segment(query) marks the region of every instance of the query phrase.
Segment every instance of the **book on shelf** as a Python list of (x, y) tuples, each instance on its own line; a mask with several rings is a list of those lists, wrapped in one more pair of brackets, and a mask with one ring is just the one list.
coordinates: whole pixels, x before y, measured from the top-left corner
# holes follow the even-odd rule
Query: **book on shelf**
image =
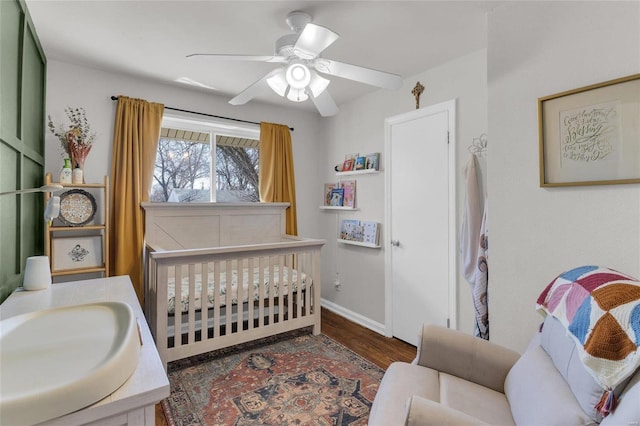
[(343, 198), (343, 206), (348, 207), (355, 208), (356, 186), (356, 180), (348, 180), (346, 181), (340, 181), (339, 187), (344, 189)]
[(345, 157), (342, 168), (341, 172), (351, 171), (355, 170), (355, 163), (359, 155), (358, 153), (353, 153), (355, 154), (346, 154)]
[(331, 206), (332, 190), (339, 187), (339, 183), (325, 183), (324, 186), (324, 196), (323, 205), (326, 206)]
[(342, 188), (335, 188), (331, 190), (330, 206), (343, 206), (344, 189)]
[(378, 222), (366, 221), (363, 224), (363, 242), (375, 245), (379, 245), (380, 224)]
[(359, 241), (355, 238), (363, 233), (357, 229), (361, 226), (359, 220), (349, 219), (343, 219), (341, 223), (340, 239), (351, 241)]
[(357, 170), (364, 170), (366, 165), (366, 158), (364, 157), (357, 157), (355, 162), (355, 166), (354, 169)]
[(354, 159), (347, 159), (343, 162), (342, 171), (342, 172), (351, 171), (353, 170), (354, 164)]
[(344, 219), (341, 224), (340, 235), (340, 239), (347, 241), (361, 242), (373, 245), (379, 245), (380, 224), (378, 222), (366, 221), (362, 221), (351, 219)]
[(370, 169), (379, 170), (379, 165), (380, 153), (373, 153), (371, 154), (367, 154), (365, 158), (365, 167), (366, 169)]

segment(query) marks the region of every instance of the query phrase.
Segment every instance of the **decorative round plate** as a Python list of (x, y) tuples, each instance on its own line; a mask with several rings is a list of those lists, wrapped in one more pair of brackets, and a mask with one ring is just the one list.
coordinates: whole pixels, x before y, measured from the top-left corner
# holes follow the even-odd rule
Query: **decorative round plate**
[(79, 189), (72, 189), (60, 195), (60, 211), (59, 218), (66, 226), (83, 226), (92, 220), (96, 212), (97, 208), (96, 202), (92, 194), (86, 191)]

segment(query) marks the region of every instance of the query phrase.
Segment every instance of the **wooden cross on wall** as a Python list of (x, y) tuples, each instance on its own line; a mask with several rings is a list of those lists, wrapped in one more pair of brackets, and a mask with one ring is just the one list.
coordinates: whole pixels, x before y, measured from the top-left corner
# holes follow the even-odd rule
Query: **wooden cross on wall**
[(412, 89), (411, 93), (414, 95), (416, 103), (416, 109), (419, 109), (420, 101), (420, 97), (424, 91), (425, 87), (418, 81), (416, 84), (416, 86)]

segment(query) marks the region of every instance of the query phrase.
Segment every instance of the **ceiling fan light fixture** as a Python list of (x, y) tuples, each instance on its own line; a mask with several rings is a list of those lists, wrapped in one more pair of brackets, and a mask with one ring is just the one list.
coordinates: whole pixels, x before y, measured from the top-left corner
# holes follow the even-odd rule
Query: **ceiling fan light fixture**
[(331, 81), (320, 76), (316, 73), (312, 71), (311, 79), (308, 87), (312, 93), (314, 97), (317, 97), (326, 89), (330, 82)]
[(308, 96), (305, 92), (305, 88), (297, 89), (299, 88), (290, 87), (290, 88), (287, 94), (287, 98), (292, 101), (297, 102), (302, 102), (307, 100)]
[(287, 82), (292, 88), (299, 89), (303, 89), (309, 84), (311, 79), (311, 75), (310, 71), (308, 67), (302, 63), (298, 62), (293, 62), (288, 66), (286, 71), (285, 76)]
[(288, 85), (287, 81), (286, 81), (284, 69), (280, 69), (277, 73), (266, 79), (267, 84), (271, 87), (271, 89), (275, 92), (280, 96), (284, 96), (286, 92)]

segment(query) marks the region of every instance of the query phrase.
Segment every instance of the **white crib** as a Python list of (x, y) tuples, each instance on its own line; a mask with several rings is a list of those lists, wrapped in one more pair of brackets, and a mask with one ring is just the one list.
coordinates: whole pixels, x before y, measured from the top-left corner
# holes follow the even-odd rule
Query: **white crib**
[(287, 204), (164, 204), (149, 203), (143, 205), (146, 213), (147, 269), (145, 280), (145, 310), (161, 359), (165, 365), (171, 361), (312, 325), (314, 334), (320, 334), (320, 250), (325, 241), (284, 235), (284, 214)]

